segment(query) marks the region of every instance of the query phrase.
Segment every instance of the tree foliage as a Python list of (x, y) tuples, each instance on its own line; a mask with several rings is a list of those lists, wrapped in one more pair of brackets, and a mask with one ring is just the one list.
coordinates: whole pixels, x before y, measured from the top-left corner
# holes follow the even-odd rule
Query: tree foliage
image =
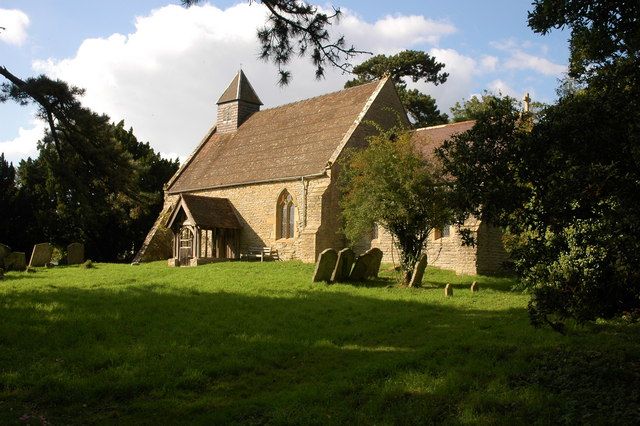
[[(318, 79), (323, 77), (328, 64), (344, 71), (349, 71), (351, 67), (348, 61), (356, 55), (367, 52), (357, 50), (354, 46), (348, 46), (343, 36), (333, 38), (329, 32), (329, 27), (335, 22), (339, 21), (341, 14), (340, 9), (336, 8), (329, 14), (322, 12), (316, 6), (300, 0), (249, 0), (249, 4), (255, 1), (264, 5), (269, 10), (269, 16), (266, 25), (258, 30), (257, 36), (260, 43), (260, 57), (264, 60), (270, 60), (278, 67), (280, 84), (286, 85), (290, 81), (291, 73), (286, 67), (292, 57), (309, 55), (316, 69), (315, 74)], [(201, 0), (182, 0), (182, 4), (188, 7), (201, 2)]]
[(351, 87), (370, 82), (388, 75), (394, 83), (402, 103), (406, 110), (412, 123), (417, 127), (441, 124), (448, 122), (447, 115), (439, 111), (434, 98), (415, 89), (408, 89), (406, 80), (409, 79), (414, 82), (423, 81), (432, 83), (436, 85), (446, 82), (448, 74), (443, 72), (444, 64), (436, 61), (434, 57), (422, 51), (406, 50), (394, 55), (376, 55), (353, 68), (353, 73), (357, 76), (346, 83), (344, 87)]
[(536, 31), (547, 32), (553, 27), (567, 25), (572, 28), (571, 47), (571, 75), (579, 83), (568, 90), (566, 84), (559, 89), (560, 99), (556, 104), (545, 108), (535, 121), (527, 114), (521, 118), (513, 100), (490, 97), (478, 111), (476, 127), (444, 144), (440, 153), (447, 171), (457, 179), (456, 204), (459, 218), (465, 212), (477, 213), (482, 219), (504, 226), (508, 232), (508, 243), (515, 265), (524, 285), (533, 292), (529, 310), (534, 325), (548, 324), (560, 330), (564, 319), (573, 318), (580, 322), (640, 312), (640, 214), (637, 208), (640, 203), (640, 92), (638, 82), (640, 60), (635, 49), (637, 41), (627, 26), (634, 25), (638, 35), (637, 2), (543, 1), (535, 2), (529, 22)]
[(434, 228), (442, 225), (448, 221), (447, 199), (448, 187), (437, 167), (429, 163), (414, 151), (410, 138), (410, 133), (402, 129), (394, 128), (387, 131), (380, 130), (380, 134), (369, 138), (369, 146), (365, 149), (349, 151), (343, 162), (340, 181), (343, 194), (341, 201), (345, 234), (350, 241), (355, 242), (368, 233), (376, 223), (382, 226), (390, 232), (401, 255), (400, 262), (405, 275), (405, 281), (409, 283), (414, 266), (421, 254), (430, 231)]

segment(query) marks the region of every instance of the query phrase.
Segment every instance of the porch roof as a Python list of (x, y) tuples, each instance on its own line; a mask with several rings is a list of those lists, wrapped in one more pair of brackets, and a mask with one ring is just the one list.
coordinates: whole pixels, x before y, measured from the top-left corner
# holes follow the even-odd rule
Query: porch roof
[(241, 225), (236, 215), (231, 203), (227, 198), (223, 198), (200, 196), (189, 194), (182, 194), (181, 199), (178, 205), (167, 221), (166, 226), (170, 229), (175, 223), (176, 219), (182, 210), (186, 215), (195, 225), (208, 229), (218, 228), (235, 229), (241, 229)]

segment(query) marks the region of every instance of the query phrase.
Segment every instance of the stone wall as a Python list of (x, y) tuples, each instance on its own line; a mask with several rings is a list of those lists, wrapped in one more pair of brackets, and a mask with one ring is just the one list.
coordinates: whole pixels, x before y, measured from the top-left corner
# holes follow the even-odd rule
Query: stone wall
[(498, 228), (481, 222), (477, 235), (478, 240), (477, 261), (477, 272), (480, 274), (492, 274), (499, 273), (504, 271), (504, 264), (508, 259), (508, 255), (504, 247), (502, 236), (502, 231)]
[[(325, 240), (316, 238), (316, 233), (322, 226), (323, 216), (323, 206), (322, 199), (331, 181), (329, 176), (304, 180), (304, 188), (302, 179), (282, 182), (264, 183), (199, 191), (192, 192), (196, 195), (227, 198), (234, 207), (242, 228), (240, 239), (240, 247), (242, 252), (251, 247), (269, 247), (276, 248), (281, 259), (298, 259), (311, 262), (315, 261), (317, 245), (327, 244)], [(295, 218), (295, 232), (293, 238), (276, 239), (276, 219), (277, 201), (280, 195), (285, 189), (291, 194), (296, 207)], [(306, 227), (304, 225), (306, 214)]]
[[(239, 126), (255, 112), (259, 111), (260, 107), (261, 106), (242, 101), (233, 101), (218, 105), (216, 124), (217, 133), (227, 133), (236, 131)], [(228, 116), (228, 120), (224, 119)]]
[[(462, 245), (462, 240), (455, 227), (451, 226), (449, 236), (437, 238), (435, 232), (430, 233), (426, 245), (429, 265), (454, 271), (459, 274), (492, 274), (501, 271), (502, 265), (508, 258), (502, 242), (502, 234), (500, 229), (482, 223), (475, 217), (471, 217), (464, 222), (464, 227), (472, 231), (478, 242), (476, 247)], [(364, 239), (358, 243), (354, 249), (357, 253), (361, 253), (372, 247), (380, 248), (383, 252), (383, 262), (400, 264), (400, 255), (394, 244), (390, 232), (379, 226), (378, 239)]]

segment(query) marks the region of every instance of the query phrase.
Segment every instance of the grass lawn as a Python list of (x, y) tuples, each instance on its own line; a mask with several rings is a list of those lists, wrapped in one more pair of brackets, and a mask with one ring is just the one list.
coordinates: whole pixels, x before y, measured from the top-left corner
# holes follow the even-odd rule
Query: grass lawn
[[(640, 419), (640, 326), (605, 322), (586, 328), (571, 326), (565, 337), (549, 330), (530, 327), (526, 311), (527, 295), (510, 291), (511, 280), (485, 277), (459, 277), (439, 270), (428, 270), (423, 289), (396, 288), (390, 271), (368, 286), (310, 284), (313, 266), (294, 262), (213, 264), (194, 268), (169, 268), (162, 262), (137, 266), (98, 264), (94, 270), (69, 267), (38, 269), (36, 273), (8, 273), (0, 283), (0, 424), (40, 424), (42, 418), (52, 424), (124, 423), (134, 424), (295, 423), (422, 424), (426, 423), (471, 424), (590, 423), (632, 424)], [(454, 283), (454, 297), (445, 299), (442, 288), (448, 282)], [(478, 280), (481, 290), (473, 294), (467, 289), (473, 278)]]

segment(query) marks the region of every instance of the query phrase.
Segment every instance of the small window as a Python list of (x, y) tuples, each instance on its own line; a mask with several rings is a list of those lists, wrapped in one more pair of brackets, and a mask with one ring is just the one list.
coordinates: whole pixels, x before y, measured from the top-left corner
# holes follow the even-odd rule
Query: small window
[(441, 228), (435, 228), (433, 232), (434, 236), (434, 240), (436, 240), (440, 239), (444, 237), (449, 237), (450, 235), (450, 225), (446, 225)]
[(286, 238), (293, 238), (295, 234), (295, 213), (296, 209), (291, 195), (285, 189), (279, 198), (277, 208), (277, 228), (276, 237), (277, 239)]
[(378, 224), (376, 223), (374, 223), (372, 229), (372, 240), (377, 240), (379, 237), (379, 231)]

